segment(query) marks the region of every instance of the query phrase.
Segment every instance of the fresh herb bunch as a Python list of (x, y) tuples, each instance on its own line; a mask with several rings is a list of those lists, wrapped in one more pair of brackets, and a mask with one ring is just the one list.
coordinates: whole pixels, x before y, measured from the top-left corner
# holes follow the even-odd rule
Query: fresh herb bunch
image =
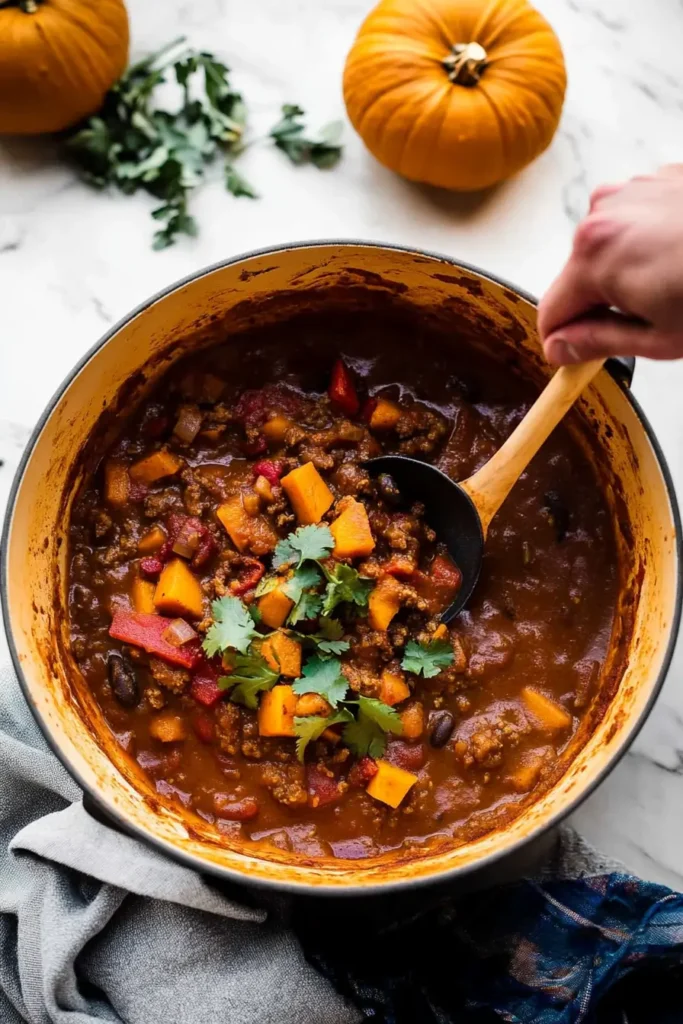
[[(174, 244), (180, 234), (195, 236), (199, 227), (189, 211), (189, 195), (204, 179), (207, 166), (221, 157), (226, 188), (236, 197), (258, 198), (255, 190), (234, 167), (233, 161), (245, 148), (247, 113), (243, 96), (230, 86), (229, 69), (212, 54), (185, 47), (182, 37), (161, 50), (132, 65), (106, 95), (101, 110), (67, 138), (67, 146), (85, 181), (98, 189), (114, 186), (127, 195), (142, 189), (162, 202), (151, 213), (163, 225), (154, 235), (153, 248), (162, 249)], [(340, 137), (341, 123), (327, 126), (318, 135), (307, 139), (300, 108), (289, 104), (282, 108), (282, 117), (269, 136), (294, 164), (309, 162), (322, 169), (334, 166), (341, 154)], [(171, 70), (182, 95), (178, 109), (165, 109), (155, 104), (157, 88), (165, 83)]]

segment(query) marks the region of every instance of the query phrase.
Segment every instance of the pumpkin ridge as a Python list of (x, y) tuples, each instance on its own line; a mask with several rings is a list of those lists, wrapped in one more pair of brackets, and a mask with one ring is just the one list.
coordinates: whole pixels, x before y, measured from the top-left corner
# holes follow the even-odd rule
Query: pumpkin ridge
[(421, 10), (433, 27), (437, 28), (441, 32), (442, 40), (448, 53), (453, 45), (457, 40), (451, 40), (451, 31), (442, 19), (440, 13), (436, 9), (435, 5), (428, 2), (425, 4), (424, 0), (413, 0), (414, 5)]
[[(417, 130), (422, 126), (425, 119), (429, 117), (435, 117), (443, 105), (444, 109), (438, 128), (433, 136), (429, 154), (423, 154), (421, 162), (423, 167), (428, 167), (433, 162), (438, 151), (441, 132), (448, 113), (449, 103), (448, 89), (444, 89), (429, 110), (423, 111), (413, 124), (407, 138), (404, 143), (399, 167), (404, 165), (405, 159), (405, 154), (410, 152), (411, 139)], [(436, 96), (436, 88), (433, 96)]]

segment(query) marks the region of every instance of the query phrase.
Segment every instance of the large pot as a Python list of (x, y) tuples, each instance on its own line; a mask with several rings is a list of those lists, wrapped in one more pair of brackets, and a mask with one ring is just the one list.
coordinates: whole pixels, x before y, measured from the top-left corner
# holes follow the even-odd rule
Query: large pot
[(662, 684), (674, 646), (680, 614), (680, 524), (670, 476), (649, 425), (625, 384), (603, 370), (580, 401), (574, 419), (574, 432), (595, 463), (614, 519), (623, 580), (612, 645), (599, 697), (572, 749), (573, 758), (555, 784), (505, 827), (458, 848), (401, 852), (362, 862), (297, 860), (277, 850), (256, 857), (253, 846), (225, 845), (183, 818), (182, 812), (162, 805), (113, 741), (67, 650), (65, 605), (67, 530), (71, 500), (88, 465), (90, 432), (100, 437), (112, 429), (118, 408), (141, 397), (155, 377), (187, 349), (229, 332), (237, 345), (241, 328), (306, 304), (316, 308), (339, 299), (369, 305), (376, 301), (410, 303), (426, 317), (438, 317), (453, 325), (453, 344), (467, 334), (476, 344), (493, 346), (520, 371), (541, 384), (550, 371), (541, 358), (535, 327), (535, 304), (531, 298), (477, 270), (442, 257), (375, 244), (317, 243), (264, 251), (225, 262), (188, 278), (145, 303), (112, 329), (70, 374), (41, 417), (17, 472), (6, 518), (2, 548), (2, 601), (11, 652), (27, 700), (53, 750), (98, 808), (112, 820), (180, 861), (227, 878), (307, 891), (364, 893), (467, 875), (519, 854), (577, 806), (617, 763), (644, 722)]

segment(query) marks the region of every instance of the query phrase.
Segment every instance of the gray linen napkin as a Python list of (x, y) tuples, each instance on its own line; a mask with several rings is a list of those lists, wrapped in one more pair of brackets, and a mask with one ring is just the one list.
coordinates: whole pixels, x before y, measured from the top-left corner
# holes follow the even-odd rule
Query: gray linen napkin
[(80, 790), (47, 747), (23, 699), (12, 670), (0, 670), (0, 1021), (4, 1024), (90, 1024), (101, 1021), (131, 1024), (215, 1024), (356, 1024), (361, 1018), (305, 960), (296, 938), (283, 925), (267, 918), (266, 912), (229, 898), (196, 873), (161, 856), (145, 845), (98, 822), (83, 807)]

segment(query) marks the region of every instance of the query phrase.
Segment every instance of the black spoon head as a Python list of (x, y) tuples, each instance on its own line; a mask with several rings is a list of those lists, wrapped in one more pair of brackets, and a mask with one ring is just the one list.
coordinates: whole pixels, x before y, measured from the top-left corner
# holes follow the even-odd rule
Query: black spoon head
[(445, 545), (451, 558), (462, 574), (461, 585), (455, 599), (441, 616), (442, 622), (447, 623), (463, 609), (473, 592), (479, 576), (484, 548), (484, 536), (478, 512), (469, 495), (455, 482), (433, 465), (404, 456), (388, 455), (369, 460), (367, 466), (374, 477), (385, 472), (392, 477), (405, 503), (420, 501), (425, 505), (427, 523), (434, 529), (440, 542)]

